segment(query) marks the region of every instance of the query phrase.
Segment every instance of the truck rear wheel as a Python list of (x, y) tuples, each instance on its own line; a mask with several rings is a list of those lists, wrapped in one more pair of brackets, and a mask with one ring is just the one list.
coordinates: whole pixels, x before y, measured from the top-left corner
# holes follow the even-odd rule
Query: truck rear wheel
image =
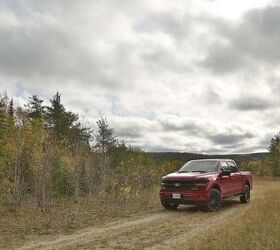
[(164, 208), (170, 210), (175, 210), (179, 205), (180, 204), (174, 203), (169, 203), (163, 200), (161, 200), (161, 203)]
[(207, 203), (206, 204), (206, 210), (210, 212), (215, 212), (219, 210), (221, 208), (222, 202), (220, 191), (216, 189), (212, 189), (211, 192), (211, 197), (209, 202)]
[(245, 186), (245, 190), (244, 192), (240, 197), (240, 201), (243, 203), (248, 203), (250, 200), (250, 186), (246, 184)]

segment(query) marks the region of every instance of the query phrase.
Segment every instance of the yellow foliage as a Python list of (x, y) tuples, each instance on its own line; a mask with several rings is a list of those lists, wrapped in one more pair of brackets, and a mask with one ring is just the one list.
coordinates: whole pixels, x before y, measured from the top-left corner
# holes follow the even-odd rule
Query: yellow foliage
[(13, 183), (9, 180), (6, 178), (5, 178), (1, 180), (1, 189), (7, 192), (11, 192), (11, 191), (13, 187)]
[(125, 186), (127, 187), (121, 187), (120, 190), (122, 193), (122, 194), (125, 198), (129, 198), (131, 194), (131, 192), (132, 190), (130, 186)]

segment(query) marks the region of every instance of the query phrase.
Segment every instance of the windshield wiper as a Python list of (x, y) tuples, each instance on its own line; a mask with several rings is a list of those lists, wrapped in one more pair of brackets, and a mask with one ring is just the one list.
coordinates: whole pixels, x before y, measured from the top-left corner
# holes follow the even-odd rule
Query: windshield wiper
[(178, 171), (178, 173), (184, 173), (189, 172), (191, 171), (181, 170), (183, 171)]

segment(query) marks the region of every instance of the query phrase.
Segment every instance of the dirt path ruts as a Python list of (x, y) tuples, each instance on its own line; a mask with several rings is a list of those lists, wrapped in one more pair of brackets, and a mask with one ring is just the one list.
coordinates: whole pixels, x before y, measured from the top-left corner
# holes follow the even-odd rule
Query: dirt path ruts
[(125, 219), (110, 223), (108, 223), (101, 227), (93, 227), (68, 235), (62, 235), (53, 240), (37, 242), (32, 242), (20, 248), (21, 250), (38, 249), (127, 249), (179, 249), (183, 244), (186, 249), (186, 244), (194, 237), (199, 236), (208, 230), (221, 224), (229, 222), (229, 220), (233, 220), (237, 217), (246, 212), (251, 205), (249, 204), (240, 204), (238, 200), (226, 201), (224, 207), (217, 213), (207, 213), (199, 211), (194, 207), (187, 206), (180, 208), (173, 212), (161, 210), (157, 213), (146, 215), (132, 219)]
[(91, 241), (104, 235), (110, 232), (124, 232), (126, 229), (138, 226), (139, 225), (147, 223), (151, 223), (155, 220), (157, 220), (165, 217), (167, 215), (164, 213), (157, 213), (159, 214), (154, 214), (147, 217), (130, 220), (127, 221), (123, 220), (111, 223), (107, 223), (107, 224), (101, 227), (95, 227), (89, 228), (85, 230), (80, 231), (71, 235), (62, 236), (56, 239), (51, 241), (47, 241), (35, 242), (28, 244), (20, 248), (20, 250), (35, 249), (55, 249), (62, 248), (66, 246), (69, 246), (78, 242), (84, 242)]

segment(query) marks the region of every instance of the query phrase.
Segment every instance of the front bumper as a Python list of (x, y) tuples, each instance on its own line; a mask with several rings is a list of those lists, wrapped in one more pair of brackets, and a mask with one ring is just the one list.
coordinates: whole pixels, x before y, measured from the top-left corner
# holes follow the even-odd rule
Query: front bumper
[[(185, 205), (192, 204), (209, 202), (210, 198), (210, 192), (206, 192), (206, 190), (200, 191), (185, 191), (179, 190), (181, 191), (171, 190), (161, 189), (159, 194), (161, 201), (164, 201), (168, 203), (187, 204)], [(172, 198), (172, 194), (176, 194), (174, 193), (182, 195), (180, 199), (174, 199)]]

